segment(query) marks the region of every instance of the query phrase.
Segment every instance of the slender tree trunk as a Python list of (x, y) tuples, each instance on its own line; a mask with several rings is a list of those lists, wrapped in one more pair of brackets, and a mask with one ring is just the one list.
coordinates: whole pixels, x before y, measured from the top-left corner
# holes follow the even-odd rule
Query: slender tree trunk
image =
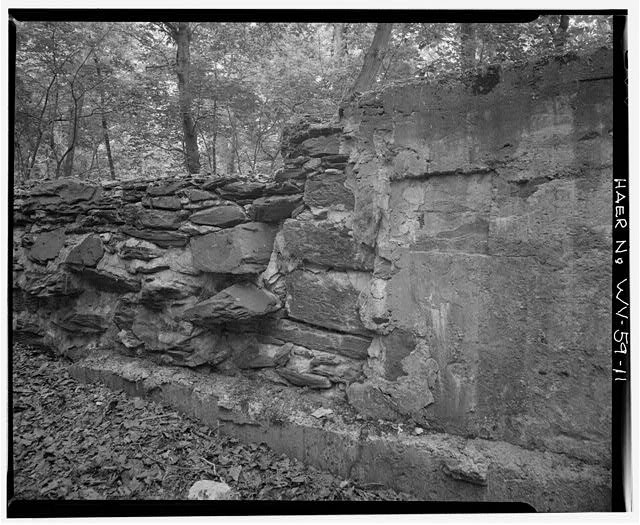
[(228, 161), (227, 173), (232, 176), (236, 171), (236, 167), (239, 174), (242, 175), (239, 152), (239, 144), (237, 130), (237, 122), (235, 116), (231, 110), (227, 106), (227, 112), (232, 133), (230, 139), (231, 144), (230, 149), (231, 149)]
[(189, 173), (199, 173), (200, 169), (200, 163), (197, 139), (196, 125), (192, 113), (192, 96), (189, 76), (190, 64), (190, 47), (191, 31), (187, 22), (178, 22), (176, 32), (174, 33), (177, 46), (177, 64), (176, 71), (178, 79), (179, 101), (180, 112), (182, 120), (183, 134), (185, 146), (186, 162)]
[(97, 143), (94, 139), (93, 141), (92, 148), (92, 155), (90, 165), (87, 171), (89, 173), (93, 170), (95, 166), (99, 168), (98, 160), (98, 156), (99, 140)]
[(347, 49), (346, 44), (346, 40), (345, 36), (346, 30), (346, 23), (334, 23), (333, 26), (333, 50), (332, 48), (333, 55), (336, 59), (339, 65), (342, 65), (343, 59)]
[(361, 93), (371, 88), (379, 71), (390, 40), (393, 26), (391, 23), (379, 23), (376, 28), (373, 40), (365, 56), (363, 66), (351, 90), (351, 93)]
[[(55, 124), (58, 111), (59, 99), (59, 90), (57, 84), (55, 90), (54, 103), (50, 115), (50, 122), (49, 145), (50, 152), (47, 161), (47, 176), (50, 176), (50, 172), (53, 171), (53, 175), (57, 178), (59, 175), (59, 165), (57, 155), (55, 139)], [(51, 169), (51, 164), (55, 164), (55, 170)]]
[(216, 143), (217, 139), (217, 99), (214, 98), (213, 109), (213, 126), (211, 146), (211, 157), (212, 159), (211, 163), (212, 175), (215, 176), (217, 175), (217, 161), (216, 157), (217, 153)]
[(29, 179), (29, 175), (28, 170), (25, 166), (25, 164), (22, 149), (18, 140), (15, 140), (15, 147), (17, 152), (18, 168), (17, 172), (18, 176), (16, 182), (20, 182), (25, 181)]
[(234, 141), (233, 146), (234, 151), (236, 156), (237, 164), (237, 170), (240, 175), (242, 175), (241, 163), (239, 143), (237, 129), (237, 127), (234, 127), (233, 134)]
[(105, 99), (104, 94), (104, 90), (102, 82), (102, 74), (97, 56), (94, 54), (93, 58), (96, 68), (96, 72), (100, 88), (99, 90), (101, 109), (101, 121), (105, 146), (109, 167), (111, 179), (115, 180), (116, 176), (110, 143), (107, 119), (104, 110)]
[(256, 139), (256, 143), (254, 149), (252, 161), (252, 166), (251, 168), (252, 172), (256, 172), (257, 161), (259, 149), (262, 140), (262, 136), (258, 135)]
[[(49, 177), (53, 174), (57, 179), (58, 175), (58, 162), (55, 144), (54, 132), (55, 130), (53, 121), (51, 127), (51, 132), (49, 138), (49, 155), (47, 159), (47, 177)], [(52, 167), (55, 165), (55, 168)]]
[(74, 104), (70, 112), (69, 119), (67, 150), (63, 156), (64, 162), (63, 173), (66, 178), (72, 176), (75, 151), (78, 141), (79, 129), (79, 117), (82, 111), (84, 103), (84, 93), (76, 99), (74, 97)]
[(235, 162), (236, 154), (235, 154), (233, 138), (231, 138), (230, 143), (231, 143), (229, 149), (230, 152), (227, 164), (227, 174), (230, 176), (235, 174)]
[(28, 164), (28, 173), (26, 174), (27, 178), (31, 178), (31, 173), (34, 169), (37, 157), (37, 154), (44, 135), (45, 129), (43, 126), (44, 122), (44, 118), (49, 102), (50, 93), (52, 88), (56, 82), (57, 78), (57, 74), (55, 73), (46, 90), (45, 97), (38, 124), (38, 134), (31, 158)]
[(469, 23), (463, 23), (459, 25), (461, 49), (461, 58), (460, 63), (462, 72), (472, 69), (476, 64), (476, 59), (475, 55), (476, 49), (476, 37), (474, 25)]

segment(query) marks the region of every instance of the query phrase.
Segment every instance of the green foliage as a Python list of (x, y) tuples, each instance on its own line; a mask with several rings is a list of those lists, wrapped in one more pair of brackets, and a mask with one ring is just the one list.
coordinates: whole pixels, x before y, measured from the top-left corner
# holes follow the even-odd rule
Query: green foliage
[[(15, 165), (16, 179), (61, 176), (70, 162), (73, 175), (89, 178), (109, 177), (103, 127), (106, 122), (117, 177), (126, 178), (187, 171), (176, 75), (176, 45), (166, 24), (139, 22), (123, 23), (17, 22)], [(235, 23), (191, 23), (190, 84), (202, 170), (217, 175), (235, 174), (248, 179), (268, 179), (280, 163), (279, 138), (284, 123), (296, 115), (309, 114), (330, 119), (357, 76), (375, 30), (375, 24)], [(611, 44), (611, 17), (591, 15), (570, 15), (567, 33), (560, 32), (560, 15), (544, 16), (529, 24), (394, 24), (392, 39), (373, 89), (407, 78), (435, 78), (440, 75), (500, 63), (518, 62), (550, 54), (580, 51)]]

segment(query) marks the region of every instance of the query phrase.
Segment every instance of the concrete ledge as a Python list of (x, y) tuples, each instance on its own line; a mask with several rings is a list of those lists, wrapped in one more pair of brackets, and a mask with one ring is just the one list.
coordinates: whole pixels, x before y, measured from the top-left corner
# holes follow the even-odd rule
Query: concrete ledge
[[(92, 355), (70, 366), (70, 375), (84, 383), (99, 382), (113, 389), (166, 404), (245, 442), (264, 442), (273, 449), (338, 475), (367, 483), (375, 482), (433, 501), (508, 501), (530, 503), (537, 511), (558, 512), (610, 511), (611, 472), (601, 466), (586, 464), (559, 454), (527, 450), (504, 442), (470, 439), (444, 434), (426, 433), (418, 436), (388, 431), (355, 418), (353, 410), (347, 405), (321, 394), (269, 384), (260, 384), (245, 378), (209, 375), (174, 367), (163, 367), (137, 359), (107, 353)], [(335, 410), (330, 418), (317, 419), (310, 415), (323, 404)]]

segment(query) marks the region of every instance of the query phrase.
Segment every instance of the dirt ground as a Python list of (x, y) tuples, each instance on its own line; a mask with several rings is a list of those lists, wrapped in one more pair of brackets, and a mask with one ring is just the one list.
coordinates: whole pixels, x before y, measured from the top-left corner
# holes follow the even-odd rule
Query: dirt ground
[(185, 499), (192, 484), (201, 479), (227, 482), (241, 499), (258, 500), (366, 500), (407, 501), (415, 498), (375, 485), (361, 485), (312, 468), (259, 444), (243, 444), (162, 405), (116, 393), (99, 384), (88, 385), (76, 382), (67, 372), (68, 362), (25, 346), (15, 345), (13, 352), (13, 460), (15, 497), (22, 500), (45, 499), (84, 500), (124, 499), (129, 500), (168, 500)]

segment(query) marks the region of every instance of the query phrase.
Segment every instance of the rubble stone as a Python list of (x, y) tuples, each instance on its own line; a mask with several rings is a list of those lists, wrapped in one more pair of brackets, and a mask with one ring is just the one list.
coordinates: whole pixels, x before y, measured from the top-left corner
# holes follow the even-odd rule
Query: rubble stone
[(230, 228), (198, 237), (194, 237), (190, 242), (190, 246), (193, 256), (193, 263), (195, 268), (206, 272), (239, 274), (258, 273), (265, 269), (269, 261), (276, 232), (274, 228), (264, 223), (250, 222)]
[(234, 205), (222, 205), (202, 210), (192, 214), (189, 218), (190, 222), (200, 225), (214, 226), (224, 228), (231, 227), (246, 221), (246, 216), (241, 206)]
[(279, 301), (275, 295), (252, 284), (236, 284), (223, 290), (211, 298), (198, 303), (184, 312), (184, 318), (196, 324), (203, 325), (216, 324), (227, 321), (240, 321), (263, 316), (278, 309)]

